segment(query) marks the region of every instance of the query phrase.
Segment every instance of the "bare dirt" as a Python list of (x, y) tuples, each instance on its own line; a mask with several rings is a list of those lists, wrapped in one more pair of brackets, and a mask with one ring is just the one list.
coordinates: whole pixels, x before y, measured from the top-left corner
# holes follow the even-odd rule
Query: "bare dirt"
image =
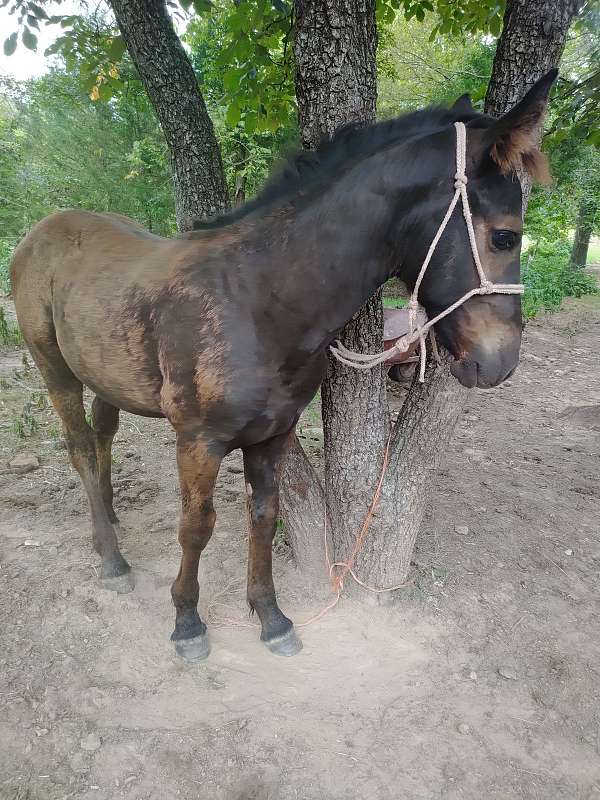
[[(1, 354), (0, 509), (0, 799), (4, 800), (170, 800), (174, 798), (212, 800), (431, 800), (438, 798), (477, 800), (600, 800), (600, 460), (600, 302), (590, 299), (569, 303), (562, 312), (540, 318), (528, 327), (522, 365), (512, 380), (493, 392), (472, 392), (437, 485), (418, 544), (416, 585), (400, 593), (392, 607), (365, 606), (347, 598), (323, 620), (301, 631), (305, 649), (293, 659), (279, 659), (262, 648), (255, 627), (211, 626), (213, 649), (208, 661), (192, 669), (176, 659), (168, 640), (174, 618), (168, 590), (180, 560), (176, 534), (178, 501), (172, 433), (166, 423), (124, 415), (115, 450), (116, 489), (124, 552), (135, 569), (136, 591), (119, 597), (98, 587), (86, 501), (60, 441), (57, 420), (46, 405), (35, 369), (22, 367), (22, 351), (4, 349)], [(218, 524), (201, 566), (201, 611), (217, 599), (231, 608), (211, 607), (246, 621), (243, 596), (246, 540), (241, 459), (236, 453), (223, 465), (217, 498)], [(274, 559), (282, 607), (297, 621), (310, 616), (322, 600), (309, 594), (281, 544)], [(41, 467), (17, 474), (6, 465), (18, 452), (38, 455)]]

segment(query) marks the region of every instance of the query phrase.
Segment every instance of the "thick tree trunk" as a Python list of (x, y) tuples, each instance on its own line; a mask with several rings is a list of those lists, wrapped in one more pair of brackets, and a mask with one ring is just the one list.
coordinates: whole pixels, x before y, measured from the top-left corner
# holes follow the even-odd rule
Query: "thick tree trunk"
[[(467, 393), (449, 373), (449, 356), (443, 354), (441, 365), (429, 364), (424, 385), (415, 381), (391, 433), (389, 465), (379, 505), (363, 549), (356, 561), (356, 570), (363, 580), (373, 585), (388, 586), (403, 582), (408, 576), (414, 543), (425, 509), (432, 477), (448, 445)], [(370, 121), (371, 84), (375, 50), (365, 43), (374, 25), (372, 4), (355, 6), (326, 0), (297, 3), (296, 61), (300, 123), (305, 146), (315, 146), (322, 133), (330, 133), (343, 119)], [(373, 496), (381, 468), (390, 423), (381, 372), (359, 373), (333, 362), (322, 389), (325, 442), (325, 483), (333, 552), (339, 560), (347, 559)], [(543, 73), (558, 64), (569, 24), (579, 4), (573, 0), (508, 0), (505, 23), (488, 91), (486, 111), (499, 115), (507, 111)], [(289, 497), (289, 483), (284, 488), (288, 532), (298, 563), (305, 569), (323, 559), (322, 546), (315, 548), (309, 532), (322, 539), (322, 508), (317, 480), (306, 459), (298, 459), (297, 450), (286, 476), (303, 487), (316, 487), (310, 503), (290, 514), (303, 496)], [(381, 349), (381, 307), (377, 296), (343, 332), (346, 346), (365, 352)], [(301, 479), (297, 478), (298, 461), (302, 464)], [(302, 518), (300, 534), (293, 527)]]
[(579, 207), (570, 262), (574, 268), (579, 269), (586, 266), (588, 252), (590, 241), (593, 231), (593, 222), (592, 217), (593, 209), (587, 198), (581, 200)]
[[(315, 148), (323, 138), (331, 136), (337, 128), (347, 123), (368, 124), (375, 120), (376, 100), (376, 69), (375, 60), (377, 41), (374, 0), (297, 0), (295, 41), (296, 87), (300, 127), (303, 145), (308, 148)], [(389, 418), (382, 369), (357, 374), (332, 361), (322, 388), (322, 404), (325, 444), (325, 481), (331, 533), (332, 553), (336, 559), (346, 557), (347, 545), (360, 526), (369, 499), (365, 489), (376, 481), (379, 461), (388, 432)], [(355, 317), (341, 335), (346, 346), (365, 351), (379, 349), (382, 338), (382, 304), (380, 292)], [(305, 567), (312, 562), (314, 546), (309, 535), (321, 530), (319, 558), (323, 560), (322, 532), (323, 502), (319, 514), (308, 516), (304, 508), (304, 523), (298, 531), (291, 523), (288, 489), (284, 483), (284, 509), (287, 513), (289, 534), (298, 564)], [(309, 478), (305, 471), (303, 483), (316, 481), (314, 475)]]
[[(502, 32), (497, 45), (491, 77), (485, 100), (485, 111), (493, 116), (501, 116), (512, 108), (541, 76), (559, 64), (564, 48), (569, 27), (573, 18), (578, 12), (584, 0), (507, 0)], [(524, 200), (523, 214), (528, 202), (531, 186), (529, 176), (520, 175)]]
[(164, 0), (109, 0), (129, 52), (156, 112), (168, 145), (171, 160), (177, 220), (180, 230), (189, 229), (193, 220), (222, 211), (227, 205), (227, 193), (219, 145), (192, 67), (174, 28)]

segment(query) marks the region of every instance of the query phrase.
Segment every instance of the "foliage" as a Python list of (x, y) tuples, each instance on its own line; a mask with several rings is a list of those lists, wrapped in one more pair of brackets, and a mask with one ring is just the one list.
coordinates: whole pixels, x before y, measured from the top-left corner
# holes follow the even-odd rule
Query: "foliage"
[(78, 75), (55, 68), (43, 77), (20, 83), (4, 80), (4, 101), (0, 106), (0, 150), (8, 149), (12, 158), (1, 161), (0, 169), (0, 226), (6, 241), (0, 248), (0, 265), (5, 261), (5, 250), (43, 216), (59, 208), (76, 207), (100, 211), (115, 211), (134, 217), (147, 227), (162, 234), (175, 230), (172, 192), (168, 166), (166, 145), (141, 85), (133, 80), (128, 82), (125, 93), (108, 104), (94, 104), (82, 87)]
[(379, 21), (390, 24), (398, 12), (402, 11), (407, 19), (415, 19), (421, 23), (430, 15), (435, 21), (430, 34), (432, 40), (439, 35), (449, 35), (461, 38), (466, 34), (487, 33), (498, 36), (501, 30), (505, 4), (505, 0), (379, 0), (377, 11)]
[(0, 306), (0, 344), (7, 345), (17, 345), (21, 343), (22, 339), (20, 331), (15, 325), (14, 327), (7, 318), (3, 308)]
[(9, 239), (0, 239), (0, 293), (7, 295), (10, 293), (10, 281), (9, 268), (14, 246), (13, 242)]
[(379, 45), (378, 62), (385, 65), (384, 74), (379, 71), (378, 88), (378, 113), (383, 116), (391, 116), (429, 104), (452, 102), (463, 93), (469, 92), (474, 103), (481, 108), (491, 70), (493, 55), (493, 46), (478, 38), (470, 37), (464, 42), (448, 37), (438, 37), (431, 42), (432, 24), (427, 21), (423, 23), (398, 17), (392, 25), (385, 29)]
[(526, 288), (523, 298), (523, 315), (526, 320), (532, 318), (541, 310), (557, 310), (566, 296), (580, 297), (585, 294), (595, 294), (598, 290), (596, 279), (582, 270), (573, 270), (569, 265), (571, 246), (566, 239), (551, 241), (541, 238), (528, 250), (523, 259), (525, 263), (522, 276), (523, 282)]

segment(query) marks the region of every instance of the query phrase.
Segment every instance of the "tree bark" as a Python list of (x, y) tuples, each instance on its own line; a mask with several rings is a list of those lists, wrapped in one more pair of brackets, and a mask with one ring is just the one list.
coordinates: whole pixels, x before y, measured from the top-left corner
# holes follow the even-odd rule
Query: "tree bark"
[[(369, 124), (375, 121), (376, 101), (376, 56), (377, 37), (374, 0), (297, 0), (295, 6), (295, 27), (296, 91), (300, 129), (304, 148), (315, 148), (323, 138), (328, 138), (341, 126), (348, 123)], [(355, 374), (330, 359), (329, 371), (322, 387), (322, 409), (324, 429), (326, 501), (331, 530), (332, 556), (345, 559), (347, 544), (359, 528), (369, 500), (364, 488), (376, 481), (379, 455), (383, 449), (389, 429), (389, 418), (382, 369)], [(289, 535), (298, 565), (314, 570), (314, 546), (310, 534), (320, 530), (321, 547), (317, 548), (318, 556), (323, 562), (322, 534), (324, 507), (322, 498), (320, 514), (304, 508), (302, 512), (303, 523), (298, 529), (292, 522), (292, 503), (289, 497), (289, 483), (284, 480), (283, 505), (287, 518)], [(367, 351), (378, 349), (381, 343), (383, 323), (381, 292), (377, 294), (344, 330), (341, 337), (347, 346)], [(316, 485), (317, 480), (308, 464), (304, 462), (302, 484)], [(299, 482), (294, 474), (292, 481)]]
[[(390, 436), (390, 460), (380, 500), (368, 536), (356, 562), (356, 571), (365, 582), (381, 587), (402, 583), (408, 576), (415, 539), (428, 501), (431, 480), (449, 443), (467, 392), (449, 373), (449, 356), (443, 353), (440, 365), (429, 363), (424, 385), (415, 380)], [(339, 0), (296, 1), (297, 25), (295, 51), (298, 72), (296, 81), (301, 131), (305, 145), (314, 147), (323, 133), (328, 134), (345, 120), (370, 122), (374, 113), (374, 46), (368, 46), (367, 36), (374, 36), (373, 5), (362, 3), (356, 8)], [(381, 369), (358, 373), (332, 361), (322, 390), (325, 445), (325, 485), (333, 554), (342, 562), (349, 556), (374, 493), (380, 473), (390, 424)], [(499, 115), (506, 112), (542, 74), (558, 64), (570, 22), (580, 3), (573, 0), (508, 0), (504, 30), (500, 39), (486, 101), (486, 111)], [(323, 531), (320, 486), (304, 509), (291, 512), (300, 496), (290, 498), (288, 482), (284, 489), (288, 534), (298, 563), (309, 570), (324, 555), (310, 540), (310, 531)], [(378, 295), (345, 329), (343, 338), (346, 346), (365, 352), (381, 349), (381, 307)], [(317, 485), (317, 479), (307, 459), (301, 459), (301, 482), (297, 477), (297, 451), (286, 472), (304, 487)], [(301, 519), (301, 535), (293, 527)]]
[(587, 198), (583, 198), (580, 203), (578, 211), (576, 226), (570, 262), (572, 267), (579, 269), (586, 267), (588, 252), (590, 241), (593, 231), (593, 222), (592, 217), (593, 209)]
[[(558, 66), (564, 49), (569, 26), (581, 7), (583, 0), (507, 0), (502, 32), (498, 42), (493, 64), (492, 74), (485, 98), (485, 112), (497, 118), (509, 111), (523, 96), (536, 81), (551, 69)], [(527, 207), (531, 186), (530, 176), (520, 175), (523, 193), (523, 215)]]
[(164, 0), (109, 0), (129, 52), (155, 110), (169, 148), (173, 179), (177, 221), (180, 230), (190, 229), (193, 220), (214, 214), (227, 207), (227, 192), (219, 145), (191, 64), (175, 31)]

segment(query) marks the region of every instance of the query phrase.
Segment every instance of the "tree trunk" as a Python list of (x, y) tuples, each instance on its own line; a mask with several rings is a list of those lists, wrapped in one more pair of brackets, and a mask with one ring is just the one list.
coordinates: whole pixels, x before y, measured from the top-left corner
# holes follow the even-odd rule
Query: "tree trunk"
[[(375, 121), (376, 101), (376, 67), (375, 60), (377, 41), (374, 0), (297, 0), (295, 7), (296, 26), (295, 30), (296, 90), (301, 135), (304, 148), (315, 148), (324, 137), (329, 137), (341, 126), (348, 123), (369, 124)], [(347, 544), (359, 528), (369, 499), (364, 488), (376, 483), (379, 457), (383, 450), (389, 427), (386, 393), (381, 369), (356, 374), (330, 359), (329, 371), (322, 387), (322, 405), (325, 445), (325, 482), (327, 493), (328, 519), (333, 522), (331, 542), (334, 558), (345, 558)], [(383, 322), (381, 292), (377, 294), (344, 330), (341, 338), (347, 346), (367, 351), (378, 349), (381, 343)], [(323, 562), (322, 534), (324, 506), (307, 521), (307, 509), (302, 510), (304, 523), (298, 530), (291, 522), (293, 504), (288, 496), (289, 484), (284, 482), (283, 508), (287, 515), (287, 527), (297, 561), (302, 566), (314, 565), (314, 544), (310, 535), (320, 531), (321, 546), (317, 550), (318, 558)], [(316, 484), (316, 478), (305, 462), (302, 484)]]
[(584, 268), (587, 262), (587, 257), (591, 236), (593, 232), (593, 222), (592, 217), (593, 209), (588, 199), (584, 197), (579, 204), (575, 233), (570, 262), (572, 267), (577, 269)]
[[(572, 20), (582, 5), (583, 0), (507, 0), (502, 32), (497, 45), (491, 77), (485, 100), (485, 113), (498, 117), (509, 111), (538, 79), (559, 63), (564, 49), (567, 33)], [(523, 215), (526, 209), (531, 188), (530, 176), (520, 175), (523, 192)]]
[(193, 220), (222, 211), (227, 205), (227, 193), (220, 150), (211, 121), (190, 62), (175, 31), (164, 0), (109, 0), (128, 50), (155, 110), (169, 148), (173, 179), (177, 221), (180, 230), (189, 229)]
[[(455, 425), (464, 404), (467, 392), (449, 373), (449, 355), (443, 354), (440, 365), (429, 363), (424, 384), (414, 382), (390, 437), (390, 460), (379, 504), (368, 535), (355, 566), (362, 580), (381, 587), (402, 583), (408, 576), (415, 539), (424, 514), (432, 477), (449, 443)], [(296, 81), (301, 131), (305, 145), (314, 147), (323, 133), (330, 133), (343, 119), (369, 122), (374, 112), (374, 23), (372, 3), (362, 4), (357, 8), (340, 0), (296, 1), (297, 24), (295, 50), (298, 75)], [(372, 499), (380, 472), (390, 424), (381, 369), (363, 374), (332, 361), (322, 389), (325, 444), (325, 482), (331, 545), (335, 558), (343, 561), (349, 556)], [(508, 0), (503, 34), (500, 39), (486, 101), (486, 111), (499, 115), (507, 111), (543, 73), (558, 64), (569, 24), (579, 5), (573, 0)], [(310, 540), (311, 531), (322, 540), (323, 516), (319, 482), (306, 458), (300, 459), (296, 449), (292, 463), (288, 463), (283, 493), (288, 535), (300, 566), (309, 569), (323, 559), (323, 549)], [(381, 307), (379, 295), (344, 329), (345, 346), (365, 352), (381, 349)], [(311, 501), (301, 510), (294, 510), (302, 495), (290, 496), (289, 479), (302, 486), (304, 495), (311, 491)], [(302, 468), (300, 479), (297, 474), (298, 463)]]

